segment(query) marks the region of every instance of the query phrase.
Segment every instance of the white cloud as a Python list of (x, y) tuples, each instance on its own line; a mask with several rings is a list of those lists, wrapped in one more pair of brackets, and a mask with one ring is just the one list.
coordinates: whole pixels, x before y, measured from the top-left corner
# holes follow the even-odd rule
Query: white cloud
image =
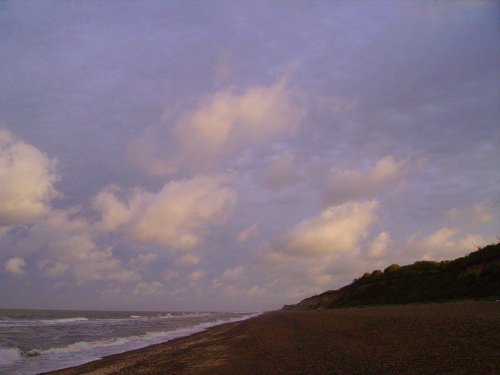
[(263, 295), (266, 293), (265, 289), (254, 284), (249, 286), (242, 286), (228, 285), (222, 288), (222, 291), (225, 297), (230, 297), (228, 298), (233, 299), (240, 300), (244, 296), (250, 299), (250, 301), (253, 301), (253, 298)]
[(143, 296), (148, 295), (153, 295), (160, 294), (164, 289), (163, 284), (157, 281), (154, 281), (149, 283), (145, 282), (141, 282), (137, 284), (132, 293), (135, 295)]
[(325, 201), (337, 203), (372, 196), (382, 191), (387, 187), (397, 182), (402, 176), (403, 168), (406, 163), (405, 161), (396, 162), (392, 156), (386, 156), (378, 161), (372, 169), (364, 173), (356, 170), (333, 169), (329, 172), (323, 194)]
[(47, 212), (50, 208), (50, 201), (59, 195), (53, 186), (58, 179), (55, 161), (49, 158), (45, 153), (15, 137), (10, 132), (0, 129), (0, 224), (17, 223), (31, 220)]
[(494, 220), (496, 216), (492, 208), (493, 204), (492, 199), (485, 199), (469, 207), (464, 207), (460, 208), (456, 207), (449, 210), (447, 213), (448, 218), (456, 222), (464, 222), (475, 225), (476, 224), (482, 224), (490, 222)]
[(111, 246), (101, 244), (92, 225), (82, 218), (76, 210), (59, 210), (53, 209), (44, 216), (44, 220), (40, 220), (34, 223), (24, 237), (19, 239), (16, 243), (16, 247), (20, 253), (27, 255), (37, 253), (43, 258), (39, 264), (40, 268), (47, 276), (56, 278), (67, 277), (74, 278), (79, 284), (94, 280), (105, 280), (122, 282), (137, 281), (142, 277), (136, 270), (126, 267), (120, 260), (113, 257), (113, 250)]
[(205, 277), (205, 273), (203, 270), (199, 269), (192, 272), (187, 275), (187, 280), (192, 283), (195, 283), (199, 281), (203, 278)]
[(249, 280), (246, 270), (241, 265), (231, 268), (227, 268), (221, 275), (218, 279), (213, 279), (211, 283), (212, 287), (216, 289), (221, 290), (227, 296), (234, 297), (234, 296), (246, 294), (246, 289), (249, 285), (245, 285)]
[(24, 274), (25, 272), (23, 268), (25, 267), (26, 263), (24, 259), (20, 257), (14, 257), (9, 259), (8, 259), (5, 264), (5, 270), (9, 273), (16, 276)]
[(185, 254), (180, 258), (179, 263), (182, 266), (187, 267), (191, 267), (195, 266), (199, 264), (201, 260), (200, 257), (197, 256), (193, 254)]
[(299, 272), (300, 278), (304, 284), (308, 285), (317, 286), (324, 286), (329, 284), (333, 281), (333, 276), (326, 269), (329, 263), (318, 263), (320, 264), (310, 266), (305, 268)]
[(470, 252), (474, 251), (478, 248), (494, 242), (494, 238), (487, 238), (483, 235), (471, 233), (462, 233), (457, 227), (444, 227), (424, 237), (416, 235), (409, 238), (406, 245), (407, 251), (414, 253), (419, 258), (434, 260), (452, 259)]
[(131, 269), (138, 270), (144, 270), (148, 268), (151, 264), (158, 260), (158, 254), (152, 253), (146, 253), (144, 254), (140, 254), (136, 257), (129, 260), (128, 264)]
[(71, 267), (67, 264), (56, 261), (56, 262), (51, 264), (47, 261), (43, 261), (40, 268), (45, 269), (46, 274), (51, 277), (60, 277), (64, 275), (70, 268)]
[(134, 155), (145, 169), (154, 174), (171, 174), (180, 170), (201, 171), (211, 167), (216, 163), (257, 145), (268, 143), (293, 133), (297, 130), (305, 112), (300, 106), (293, 102), (292, 94), (283, 79), (270, 86), (259, 86), (251, 87), (240, 93), (233, 89), (221, 91), (203, 100), (195, 110), (182, 113), (178, 117), (169, 136), (170, 144), (166, 148), (170, 153), (166, 155), (151, 155), (151, 150), (159, 149), (156, 133), (152, 130), (152, 135), (146, 135), (134, 146)]
[(372, 242), (366, 254), (370, 258), (381, 258), (387, 255), (389, 247), (393, 242), (390, 236), (387, 232), (380, 232), (377, 236)]
[(76, 233), (51, 241), (49, 247), (53, 260), (40, 265), (49, 276), (59, 277), (68, 272), (80, 283), (96, 280), (105, 280), (125, 282), (138, 280), (142, 277), (135, 270), (125, 268), (121, 261), (113, 257), (112, 248), (98, 246), (88, 234), (84, 233)]
[(257, 236), (259, 232), (257, 223), (255, 223), (242, 230), (237, 236), (237, 241), (241, 243), (243, 243)]
[(287, 234), (282, 251), (289, 254), (308, 256), (343, 253), (355, 249), (359, 240), (365, 237), (371, 224), (375, 218), (374, 213), (378, 206), (377, 201), (369, 201), (358, 203), (347, 203), (337, 206), (332, 206), (323, 211), (319, 216), (312, 218), (306, 219), (301, 222)]
[(125, 201), (120, 201), (112, 190), (107, 189), (97, 195), (94, 201), (94, 208), (100, 211), (102, 215), (101, 228), (107, 230), (116, 229), (120, 226), (126, 226), (127, 230), (134, 239), (147, 243), (157, 244), (173, 249), (190, 249), (198, 245), (202, 240), (202, 236), (209, 225), (222, 223), (231, 211), (236, 201), (236, 194), (231, 189), (223, 186), (224, 178), (220, 176), (197, 176), (190, 179), (168, 182), (157, 194), (137, 189), (132, 192)]
[[(279, 241), (274, 244), (263, 243), (257, 253), (255, 268), (252, 272), (262, 278), (262, 283), (268, 291), (282, 292), (286, 295), (303, 297), (324, 290), (334, 282), (344, 278), (347, 269), (353, 270), (353, 264), (357, 264), (361, 254), (362, 242), (368, 234), (371, 226), (376, 218), (376, 211), (379, 204), (375, 201), (346, 203), (328, 208), (317, 216), (304, 219), (293, 228)], [(336, 265), (345, 264), (340, 271)]]
[(120, 189), (117, 185), (112, 185), (100, 191), (92, 200), (92, 207), (101, 213), (102, 217), (101, 216), (100, 228), (106, 231), (112, 231), (121, 225), (126, 223), (131, 220), (133, 213), (130, 206), (137, 204), (134, 200), (127, 205), (122, 203), (115, 194), (120, 193)]
[(244, 277), (246, 273), (243, 267), (241, 265), (235, 267), (226, 269), (223, 273), (221, 277), (222, 279), (227, 280), (239, 280)]

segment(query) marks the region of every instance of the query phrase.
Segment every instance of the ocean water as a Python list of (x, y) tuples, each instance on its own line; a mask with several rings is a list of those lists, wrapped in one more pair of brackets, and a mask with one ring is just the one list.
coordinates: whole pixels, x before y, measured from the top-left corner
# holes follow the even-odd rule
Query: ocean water
[(246, 319), (257, 314), (239, 313), (197, 312), (132, 312), (84, 311), (13, 310), (0, 310), (0, 374), (27, 375), (78, 365), (101, 358), (106, 355), (118, 353), (139, 348), (195, 333), (218, 324)]

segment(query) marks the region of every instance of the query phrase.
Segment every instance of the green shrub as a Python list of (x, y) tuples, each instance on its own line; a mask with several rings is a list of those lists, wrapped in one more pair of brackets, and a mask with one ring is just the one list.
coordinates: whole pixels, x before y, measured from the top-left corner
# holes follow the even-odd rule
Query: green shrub
[(396, 264), (391, 264), (391, 265), (384, 269), (384, 273), (388, 273), (393, 272), (399, 269), (400, 269), (400, 265)]

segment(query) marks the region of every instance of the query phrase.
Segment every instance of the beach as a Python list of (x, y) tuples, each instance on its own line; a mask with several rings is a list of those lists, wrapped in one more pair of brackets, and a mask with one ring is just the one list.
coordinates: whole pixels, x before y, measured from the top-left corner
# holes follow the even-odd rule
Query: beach
[(493, 374), (500, 373), (500, 368), (497, 357), (500, 352), (500, 302), (489, 302), (468, 301), (458, 302), (322, 310), (269, 312), (244, 321), (220, 325), (196, 334), (140, 349), (110, 356), (77, 367), (46, 373), (61, 375), (92, 374), (96, 375), (113, 374), (288, 374)]

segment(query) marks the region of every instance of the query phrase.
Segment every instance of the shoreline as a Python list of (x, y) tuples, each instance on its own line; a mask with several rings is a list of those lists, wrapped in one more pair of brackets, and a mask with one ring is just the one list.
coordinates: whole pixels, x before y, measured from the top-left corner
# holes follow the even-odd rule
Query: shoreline
[(499, 365), (495, 359), (500, 351), (500, 302), (465, 301), (461, 302), (347, 308), (317, 311), (279, 311), (269, 312), (241, 321), (220, 324), (198, 333), (135, 350), (112, 355), (79, 366), (43, 373), (47, 375), (71, 375), (82, 374), (105, 375), (132, 374), (300, 374), (399, 374), (403, 373), (422, 374), (435, 373), (450, 374), (482, 373), (487, 374), (500, 373)]

